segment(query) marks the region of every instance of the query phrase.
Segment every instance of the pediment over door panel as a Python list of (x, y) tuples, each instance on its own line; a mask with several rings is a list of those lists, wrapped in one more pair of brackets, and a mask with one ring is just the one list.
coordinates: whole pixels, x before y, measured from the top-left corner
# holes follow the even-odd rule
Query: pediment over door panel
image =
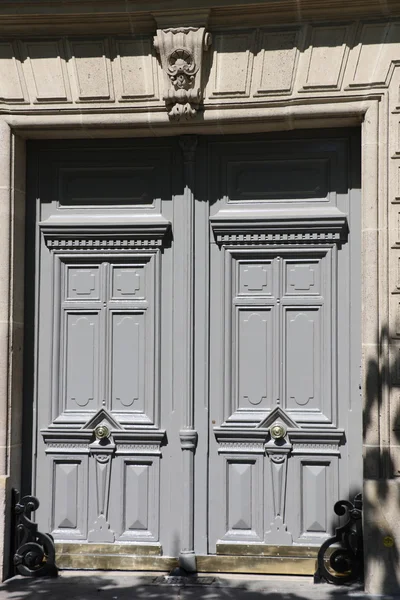
[(299, 425), (283, 410), (279, 407), (274, 408), (266, 418), (262, 420), (257, 426), (258, 429), (269, 429), (274, 423), (278, 422), (283, 423), (286, 429), (294, 429), (299, 428)]
[[(314, 427), (300, 426), (292, 421), (285, 413), (272, 411), (270, 417), (265, 422), (271, 424), (266, 427), (228, 426), (214, 427), (213, 432), (218, 445), (218, 453), (223, 454), (237, 453), (242, 454), (264, 454), (274, 449), (278, 454), (280, 448), (285, 449), (289, 443), (291, 455), (325, 455), (340, 456), (341, 452), (340, 448), (346, 441), (345, 431), (340, 428)], [(284, 430), (282, 439), (275, 440), (271, 434), (271, 426), (277, 424), (284, 424)], [(293, 422), (293, 426), (288, 425)]]
[(210, 218), (211, 227), (218, 245), (243, 244), (257, 244), (261, 245), (280, 244), (284, 245), (291, 244), (311, 244), (309, 245), (328, 243), (340, 244), (346, 242), (348, 231), (347, 216), (336, 208), (325, 209), (309, 209), (301, 211), (258, 210), (249, 212), (244, 209), (238, 210), (221, 210), (214, 216)]
[(139, 248), (154, 248), (161, 247), (166, 239), (171, 227), (171, 223), (160, 215), (151, 216), (145, 215), (135, 219), (119, 218), (107, 218), (107, 224), (102, 223), (102, 219), (97, 217), (89, 218), (80, 218), (76, 220), (54, 217), (38, 224), (46, 245), (50, 250), (69, 251), (81, 250), (86, 251), (124, 251)]
[(95, 430), (99, 425), (105, 424), (111, 430), (122, 430), (121, 426), (113, 416), (108, 411), (103, 408), (101, 408), (94, 416), (90, 418), (88, 422), (84, 425), (82, 429), (91, 429)]

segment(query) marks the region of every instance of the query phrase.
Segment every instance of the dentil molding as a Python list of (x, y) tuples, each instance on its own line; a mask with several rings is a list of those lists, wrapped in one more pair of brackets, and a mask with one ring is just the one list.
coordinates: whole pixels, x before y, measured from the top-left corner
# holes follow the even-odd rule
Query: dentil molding
[(154, 38), (154, 47), (159, 54), (164, 76), (164, 92), (163, 96), (170, 118), (177, 121), (183, 118), (189, 119), (196, 115), (203, 97), (202, 70), (203, 53), (211, 46), (211, 36), (204, 27), (179, 27), (175, 28), (158, 29), (157, 34)]

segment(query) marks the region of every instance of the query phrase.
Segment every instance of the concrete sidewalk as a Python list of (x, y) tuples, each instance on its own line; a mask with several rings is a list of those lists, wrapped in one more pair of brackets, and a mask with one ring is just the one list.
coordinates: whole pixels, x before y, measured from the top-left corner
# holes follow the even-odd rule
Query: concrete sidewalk
[[(117, 572), (81, 571), (63, 571), (57, 579), (35, 579), (15, 577), (0, 586), (0, 600), (7, 600), (138, 600), (259, 600), (367, 600), (379, 597), (365, 595), (360, 588), (341, 588), (325, 584), (314, 585), (312, 578), (304, 577), (252, 576), (216, 575), (212, 574), (191, 578), (173, 578), (157, 573), (130, 574)], [(390, 600), (393, 596), (380, 596), (379, 598)]]

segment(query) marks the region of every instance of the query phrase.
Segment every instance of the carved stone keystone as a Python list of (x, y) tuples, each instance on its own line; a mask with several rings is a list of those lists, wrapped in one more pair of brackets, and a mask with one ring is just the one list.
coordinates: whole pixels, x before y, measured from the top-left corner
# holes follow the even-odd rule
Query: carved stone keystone
[(202, 66), (203, 52), (211, 46), (211, 34), (205, 31), (205, 27), (178, 27), (176, 28), (158, 29), (157, 34), (154, 38), (154, 46), (159, 54), (164, 75), (165, 89), (163, 95), (170, 118), (174, 120), (179, 120), (183, 117), (189, 119), (195, 116), (201, 102), (203, 94), (202, 77)]

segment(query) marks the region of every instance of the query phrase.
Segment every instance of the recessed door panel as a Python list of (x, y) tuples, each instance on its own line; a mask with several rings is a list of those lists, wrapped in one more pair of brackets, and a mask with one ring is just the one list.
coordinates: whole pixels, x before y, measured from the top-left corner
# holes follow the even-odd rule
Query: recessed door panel
[(112, 312), (111, 318), (112, 361), (111, 370), (111, 404), (113, 411), (121, 412), (129, 410), (144, 410), (145, 389), (144, 385), (145, 371), (145, 342), (146, 336), (145, 315), (138, 313), (120, 313)]
[(271, 406), (273, 401), (273, 379), (274, 375), (273, 366), (273, 315), (271, 309), (252, 307), (238, 307), (236, 316), (237, 322), (237, 332), (236, 341), (237, 349), (235, 365), (235, 370), (237, 374), (237, 384), (238, 394), (237, 405), (239, 410), (257, 407)]
[(65, 407), (66, 411), (82, 410), (93, 411), (99, 408), (99, 362), (98, 358), (99, 350), (98, 344), (100, 323), (99, 314), (83, 312), (77, 313), (65, 311), (63, 343), (65, 356), (65, 368), (64, 372), (65, 382)]
[(317, 307), (311, 307), (304, 309), (286, 307), (284, 318), (285, 333), (284, 337), (285, 387), (286, 394), (285, 403), (286, 409), (297, 409), (302, 407), (313, 408), (317, 407), (322, 394), (321, 384), (322, 374), (321, 364), (323, 356), (323, 346), (321, 342), (321, 309)]

